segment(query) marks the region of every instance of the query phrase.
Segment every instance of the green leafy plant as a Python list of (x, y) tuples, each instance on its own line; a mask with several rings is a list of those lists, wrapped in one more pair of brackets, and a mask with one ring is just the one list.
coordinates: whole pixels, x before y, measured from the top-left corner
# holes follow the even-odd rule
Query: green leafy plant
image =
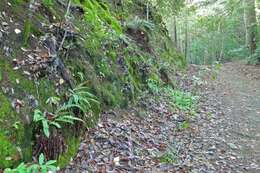
[(147, 82), (148, 89), (153, 93), (156, 94), (158, 94), (161, 88), (160, 88), (159, 84), (156, 80), (150, 79), (148, 79)]
[(140, 29), (148, 31), (153, 31), (155, 29), (155, 25), (152, 22), (142, 19), (136, 17), (136, 18), (127, 23), (127, 27), (134, 29)]
[(170, 87), (169, 86), (164, 88), (164, 92), (166, 92), (169, 96), (171, 100), (173, 100), (174, 105), (178, 107), (180, 109), (185, 111), (190, 110), (191, 110), (195, 109), (196, 105), (196, 100), (197, 102), (198, 97), (193, 96), (191, 93), (187, 92), (180, 91), (178, 90), (174, 90)]
[(85, 80), (84, 73), (82, 72), (77, 72), (77, 73), (76, 77), (79, 78), (80, 81), (83, 82)]
[(51, 106), (53, 110), (52, 110), (54, 113), (56, 108), (57, 110), (57, 106), (58, 108), (60, 102), (60, 98), (58, 97), (52, 96), (54, 97), (50, 97), (46, 100), (46, 104), (50, 105)]
[(56, 163), (56, 160), (45, 161), (45, 158), (43, 154), (40, 154), (39, 159), (38, 157), (38, 162), (37, 164), (33, 164), (29, 166), (28, 167), (25, 163), (21, 163), (18, 167), (13, 169), (9, 168), (5, 169), (4, 172), (5, 173), (47, 173), (49, 171), (57, 172), (57, 168), (54, 164)]
[(34, 112), (34, 114), (33, 121), (37, 123), (41, 123), (43, 131), (45, 136), (49, 138), (50, 136), (50, 126), (53, 126), (59, 129), (62, 127), (60, 123), (66, 123), (73, 124), (75, 120), (76, 121), (82, 121), (83, 123), (83, 120), (79, 118), (72, 116), (73, 115), (69, 112), (64, 110), (59, 109), (56, 113), (57, 114), (52, 114), (47, 112), (43, 113), (43, 112), (37, 109)]
[(49, 171), (55, 171), (53, 172), (57, 171), (57, 167), (53, 165), (56, 163), (56, 160), (53, 160), (45, 161), (45, 158), (43, 154), (40, 154), (38, 161), (38, 164), (34, 164), (30, 166), (29, 166), (28, 170), (29, 168), (30, 172), (35, 173), (47, 173)]
[(48, 104), (54, 107), (55, 105), (56, 109), (52, 111), (54, 112), (43, 112), (37, 108), (34, 112), (33, 121), (41, 124), (43, 131), (43, 132), (46, 137), (50, 137), (50, 128), (53, 127), (60, 129), (62, 128), (62, 123), (74, 124), (75, 121), (79, 121), (84, 122), (83, 119), (80, 118), (74, 113), (76, 109), (80, 110), (82, 112), (78, 112), (84, 115), (89, 114), (93, 115), (92, 119), (89, 120), (96, 120), (98, 117), (100, 111), (100, 107), (99, 103), (94, 95), (89, 92), (87, 87), (84, 87), (83, 84), (82, 84), (77, 87), (69, 90), (69, 95), (68, 93), (69, 98), (67, 102), (66, 102), (62, 105), (60, 105), (60, 98), (56, 97), (51, 97), (47, 99), (46, 104)]
[(214, 81), (216, 79), (219, 71), (221, 70), (222, 64), (221, 64), (217, 61), (212, 64), (211, 73), (211, 77)]
[(181, 91), (177, 91), (177, 90), (170, 93), (173, 95), (175, 102), (176, 106), (183, 110), (188, 110), (192, 108), (194, 108), (195, 104), (195, 102), (196, 98), (194, 97), (189, 93), (185, 93)]
[(63, 109), (67, 110), (66, 109), (75, 107), (80, 109), (83, 113), (99, 113), (99, 103), (95, 95), (91, 94), (88, 90), (90, 90), (86, 87), (84, 87), (84, 84), (82, 84), (76, 87), (77, 88), (71, 89), (69, 91), (69, 99), (67, 104), (63, 106), (62, 110)]
[(178, 125), (178, 129), (180, 130), (184, 130), (190, 128), (190, 123), (187, 121), (185, 121), (183, 122)]
[(13, 169), (9, 168), (6, 168), (4, 171), (4, 173), (29, 173), (29, 169), (27, 167), (24, 163), (21, 163), (18, 167)]
[(49, 127), (50, 122), (45, 116), (43, 112), (37, 109), (34, 111), (33, 123), (34, 122), (41, 122), (43, 130), (44, 133), (46, 137), (49, 137), (50, 136), (50, 132)]
[(58, 105), (60, 101), (60, 98), (58, 97), (50, 97), (46, 100), (46, 104), (53, 105)]
[(167, 150), (163, 155), (159, 157), (159, 161), (162, 163), (169, 163), (167, 164), (175, 163), (177, 159), (177, 155), (175, 149), (171, 148)]

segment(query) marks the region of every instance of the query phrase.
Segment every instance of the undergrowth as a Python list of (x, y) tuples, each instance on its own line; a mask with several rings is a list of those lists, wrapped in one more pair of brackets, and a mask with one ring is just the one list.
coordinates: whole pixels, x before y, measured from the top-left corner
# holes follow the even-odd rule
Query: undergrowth
[(159, 82), (152, 79), (148, 79), (147, 82), (148, 88), (150, 91), (152, 93), (156, 95), (160, 94), (160, 95), (164, 96), (164, 97), (169, 104), (172, 105), (173, 109), (175, 107), (183, 111), (195, 111), (197, 107), (198, 96), (195, 96), (193, 95), (189, 92), (185, 92), (180, 90), (176, 90), (172, 88), (173, 87), (168, 85), (166, 86), (161, 86)]
[(175, 148), (169, 147), (159, 158), (160, 163), (162, 163), (171, 164), (176, 163), (176, 162), (178, 158), (177, 152)]

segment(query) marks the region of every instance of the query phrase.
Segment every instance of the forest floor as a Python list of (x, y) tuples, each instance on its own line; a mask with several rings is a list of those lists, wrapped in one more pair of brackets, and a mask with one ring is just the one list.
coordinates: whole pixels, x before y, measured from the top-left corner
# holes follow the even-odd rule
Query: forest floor
[(189, 116), (190, 112), (170, 109), (168, 103), (163, 100), (163, 97), (145, 98), (140, 99), (139, 107), (145, 108), (145, 112), (140, 113), (135, 106), (127, 110), (112, 110), (103, 113), (97, 127), (87, 132), (81, 144), (78, 154), (64, 172), (68, 173), (73, 172), (153, 172), (177, 172), (184, 173), (189, 172), (210, 173), (221, 172), (225, 173), (230, 172), (248, 172), (255, 173), (260, 172), (260, 68), (258, 67), (244, 65), (239, 62), (225, 63), (218, 72), (215, 81), (205, 69), (208, 67), (191, 66), (186, 75), (181, 73), (182, 78), (180, 84), (181, 87), (188, 91), (194, 89), (194, 76), (200, 76), (204, 74), (203, 80), (205, 80), (201, 86), (197, 87), (197, 92), (200, 97), (196, 116)]

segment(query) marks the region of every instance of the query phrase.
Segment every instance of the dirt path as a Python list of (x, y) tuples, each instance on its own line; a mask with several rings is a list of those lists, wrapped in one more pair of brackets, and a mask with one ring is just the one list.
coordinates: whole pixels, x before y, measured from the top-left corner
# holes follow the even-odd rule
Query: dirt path
[(184, 151), (184, 156), (179, 154), (180, 159), (178, 163), (182, 168), (188, 168), (186, 172), (203, 173), (260, 173), (260, 67), (248, 66), (238, 63), (225, 63), (217, 75), (217, 79), (210, 82), (202, 87), (200, 103), (200, 111), (198, 116), (194, 123), (192, 123), (191, 130), (188, 134), (182, 133), (179, 137), (175, 138), (177, 146), (181, 146), (181, 151)]
[[(201, 97), (198, 107), (197, 115), (190, 119), (189, 128), (179, 129), (180, 125), (183, 121), (183, 117), (191, 117), (183, 112), (170, 109), (165, 97), (161, 96), (142, 98), (139, 104), (146, 109), (140, 109), (147, 115), (143, 116), (135, 110), (136, 106), (127, 110), (113, 110), (102, 114), (101, 119), (97, 127), (88, 131), (83, 139), (77, 155), (64, 172), (69, 173), (105, 172), (152, 173), (159, 173), (163, 172), (176, 173), (260, 173), (260, 68), (256, 67), (248, 66), (237, 63), (226, 63), (222, 68), (218, 75), (217, 80), (211, 81), (209, 83), (200, 85), (198, 89)], [(206, 67), (194, 66), (190, 66), (186, 80), (180, 80), (180, 88), (190, 90), (194, 89), (193, 81), (194, 75), (199, 76), (201, 74), (207, 78), (211, 75), (211, 70), (205, 72)], [(168, 162), (163, 162), (157, 158), (166, 154)], [(178, 75), (182, 77), (186, 75)]]
[[(223, 108), (225, 115), (224, 129), (223, 133), (227, 142), (237, 155), (240, 163), (239, 169), (236, 171), (245, 172), (260, 172), (260, 81), (257, 75), (260, 76), (260, 68), (250, 67), (243, 65), (239, 63), (228, 63), (223, 66), (216, 84), (216, 89), (218, 96), (220, 96), (223, 104)], [(249, 68), (255, 68), (254, 74), (250, 73), (243, 73), (253, 70)]]

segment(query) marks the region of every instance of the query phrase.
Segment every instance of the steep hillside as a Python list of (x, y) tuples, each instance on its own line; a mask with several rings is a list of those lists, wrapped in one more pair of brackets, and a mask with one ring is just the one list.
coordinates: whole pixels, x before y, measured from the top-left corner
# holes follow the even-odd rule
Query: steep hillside
[[(171, 76), (175, 69), (185, 66), (185, 59), (173, 49), (173, 44), (168, 35), (161, 18), (154, 10), (150, 8), (147, 21), (146, 2), (139, 0), (122, 1), (118, 0), (75, 0), (71, 1), (59, 0), (2, 0), (0, 7), (0, 80), (1, 87), (0, 96), (0, 169), (15, 166), (21, 162), (29, 162), (36, 158), (43, 152), (47, 159), (57, 159), (60, 166), (66, 165), (69, 161), (70, 157), (74, 155), (79, 143), (79, 137), (84, 130), (95, 125), (99, 112), (110, 107), (125, 107), (134, 102), (141, 92), (148, 90), (148, 83), (165, 83), (175, 85)], [(61, 113), (68, 115), (76, 119), (62, 120), (58, 125), (53, 123)], [(86, 99), (80, 94), (87, 94)], [(76, 118), (80, 118), (84, 123)], [(47, 129), (46, 124), (50, 125)]]

